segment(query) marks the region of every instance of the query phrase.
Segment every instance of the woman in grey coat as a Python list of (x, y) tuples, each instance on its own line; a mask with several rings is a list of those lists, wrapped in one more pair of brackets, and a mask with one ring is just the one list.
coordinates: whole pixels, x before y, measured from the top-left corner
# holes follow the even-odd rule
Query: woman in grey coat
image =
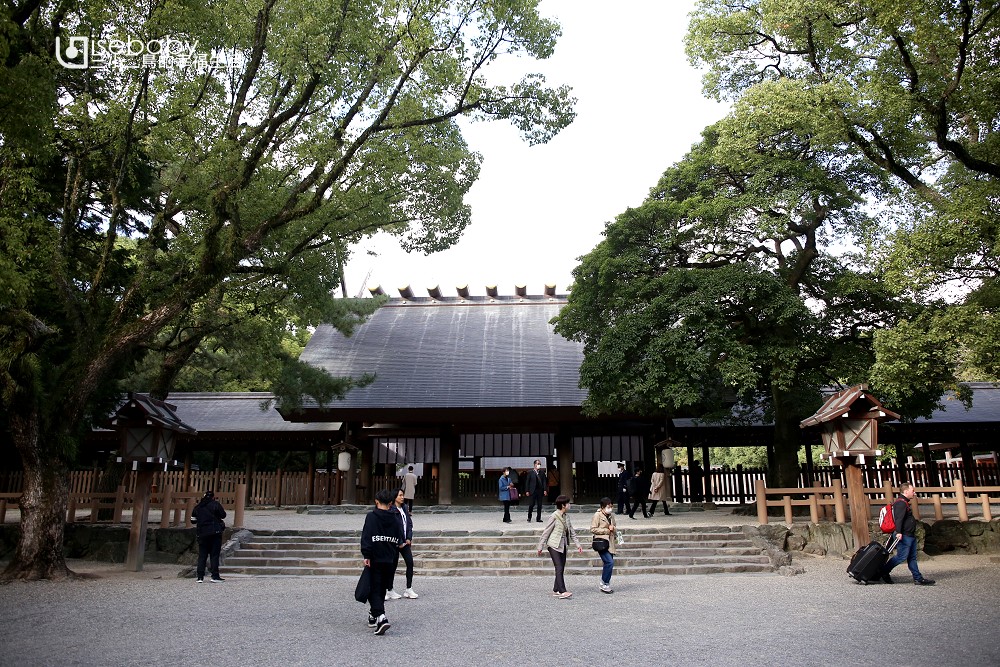
[(569, 497), (564, 495), (559, 495), (555, 500), (556, 510), (551, 514), (547, 523), (544, 528), (537, 546), (537, 552), (540, 556), (546, 546), (555, 567), (555, 579), (552, 596), (564, 599), (572, 598), (572, 593), (565, 588), (564, 573), (569, 540), (572, 539), (581, 555), (583, 550), (567, 513), (571, 503)]

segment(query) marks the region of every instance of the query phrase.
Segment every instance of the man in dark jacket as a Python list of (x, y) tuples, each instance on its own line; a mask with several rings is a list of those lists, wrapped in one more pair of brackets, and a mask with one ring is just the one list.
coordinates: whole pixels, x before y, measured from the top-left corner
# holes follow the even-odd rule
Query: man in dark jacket
[(629, 498), (629, 484), (631, 476), (623, 462), (618, 463), (619, 470), (617, 490), (617, 515), (628, 514), (630, 509)]
[(898, 542), (896, 555), (887, 562), (880, 574), (882, 581), (889, 584), (894, 583), (890, 575), (891, 570), (900, 563), (906, 562), (913, 577), (915, 585), (934, 585), (935, 581), (923, 577), (918, 568), (917, 562), (916, 521), (912, 513), (910, 502), (915, 493), (915, 488), (911, 483), (905, 482), (900, 485), (900, 495), (894, 502), (892, 507), (893, 517), (895, 524), (895, 537)]
[(394, 501), (392, 492), (384, 488), (375, 495), (376, 508), (366, 516), (360, 544), (365, 566), (370, 568), (371, 584), (369, 599), (370, 611), (368, 621), (370, 627), (374, 628), (374, 635), (383, 635), (390, 626), (385, 614), (384, 606), (386, 593), (393, 580), (399, 557), (400, 548), (405, 542), (402, 528), (395, 511), (389, 509)]
[(540, 460), (535, 460), (533, 466), (533, 470), (526, 475), (526, 492), (530, 500), (527, 516), (527, 521), (531, 521), (533, 509), (537, 506), (536, 515), (536, 522), (542, 522), (541, 518), (542, 506), (545, 494), (547, 477), (545, 472), (542, 468)]
[(633, 519), (636, 510), (641, 503), (644, 518), (649, 518), (649, 514), (647, 510), (647, 502), (650, 489), (650, 484), (648, 479), (643, 474), (642, 468), (637, 466), (634, 474), (629, 482), (629, 491), (632, 497), (632, 505), (628, 516)]
[(208, 557), (211, 556), (211, 582), (220, 583), (224, 581), (219, 572), (219, 564), (223, 532), (225, 527), (223, 520), (226, 516), (226, 512), (222, 506), (215, 498), (213, 490), (208, 490), (192, 512), (192, 520), (196, 525), (196, 533), (199, 546), (199, 554), (197, 564), (197, 583), (203, 583)]

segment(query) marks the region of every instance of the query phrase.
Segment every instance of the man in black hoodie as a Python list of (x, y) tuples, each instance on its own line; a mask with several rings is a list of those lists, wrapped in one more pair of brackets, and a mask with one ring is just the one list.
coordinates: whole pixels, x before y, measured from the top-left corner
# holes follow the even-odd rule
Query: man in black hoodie
[(384, 602), (387, 589), (393, 580), (399, 557), (400, 549), (405, 542), (401, 526), (399, 521), (390, 507), (393, 502), (393, 493), (384, 488), (375, 495), (376, 508), (366, 516), (361, 538), (361, 549), (365, 566), (370, 568), (371, 578), (371, 585), (369, 597), (370, 611), (368, 622), (375, 635), (383, 635), (390, 626), (385, 614)]

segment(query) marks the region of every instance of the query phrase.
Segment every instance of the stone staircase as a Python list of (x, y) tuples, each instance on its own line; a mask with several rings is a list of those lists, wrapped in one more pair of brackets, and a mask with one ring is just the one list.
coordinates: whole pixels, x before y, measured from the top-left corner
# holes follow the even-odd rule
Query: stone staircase
[[(712, 526), (708, 527), (648, 527), (623, 530), (627, 542), (620, 546), (616, 556), (615, 575), (642, 574), (680, 575), (734, 573), (769, 573), (776, 571), (765, 549), (754, 545), (739, 527)], [(422, 531), (415, 535), (413, 549), (416, 572), (427, 576), (527, 576), (551, 574), (552, 566), (547, 554), (537, 555), (538, 530), (510, 528), (505, 530), (464, 531), (460, 530)], [(253, 537), (243, 542), (240, 549), (225, 559), (223, 566), (225, 575), (270, 576), (356, 576), (361, 563), (360, 530), (306, 531), (253, 531)], [(566, 569), (566, 574), (593, 574), (602, 561), (590, 547), (589, 530), (578, 534), (585, 549), (583, 555), (571, 552)]]

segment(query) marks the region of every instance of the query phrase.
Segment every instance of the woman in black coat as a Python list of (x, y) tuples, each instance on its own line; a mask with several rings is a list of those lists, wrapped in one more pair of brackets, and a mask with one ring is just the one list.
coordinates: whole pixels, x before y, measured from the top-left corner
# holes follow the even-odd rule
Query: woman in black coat
[(197, 564), (197, 583), (203, 583), (208, 557), (211, 556), (211, 582), (220, 583), (224, 581), (219, 572), (219, 564), (223, 532), (225, 527), (223, 520), (226, 516), (226, 511), (219, 502), (215, 499), (213, 491), (209, 490), (194, 509), (192, 515), (193, 522), (197, 524), (197, 537), (199, 545), (199, 554)]

